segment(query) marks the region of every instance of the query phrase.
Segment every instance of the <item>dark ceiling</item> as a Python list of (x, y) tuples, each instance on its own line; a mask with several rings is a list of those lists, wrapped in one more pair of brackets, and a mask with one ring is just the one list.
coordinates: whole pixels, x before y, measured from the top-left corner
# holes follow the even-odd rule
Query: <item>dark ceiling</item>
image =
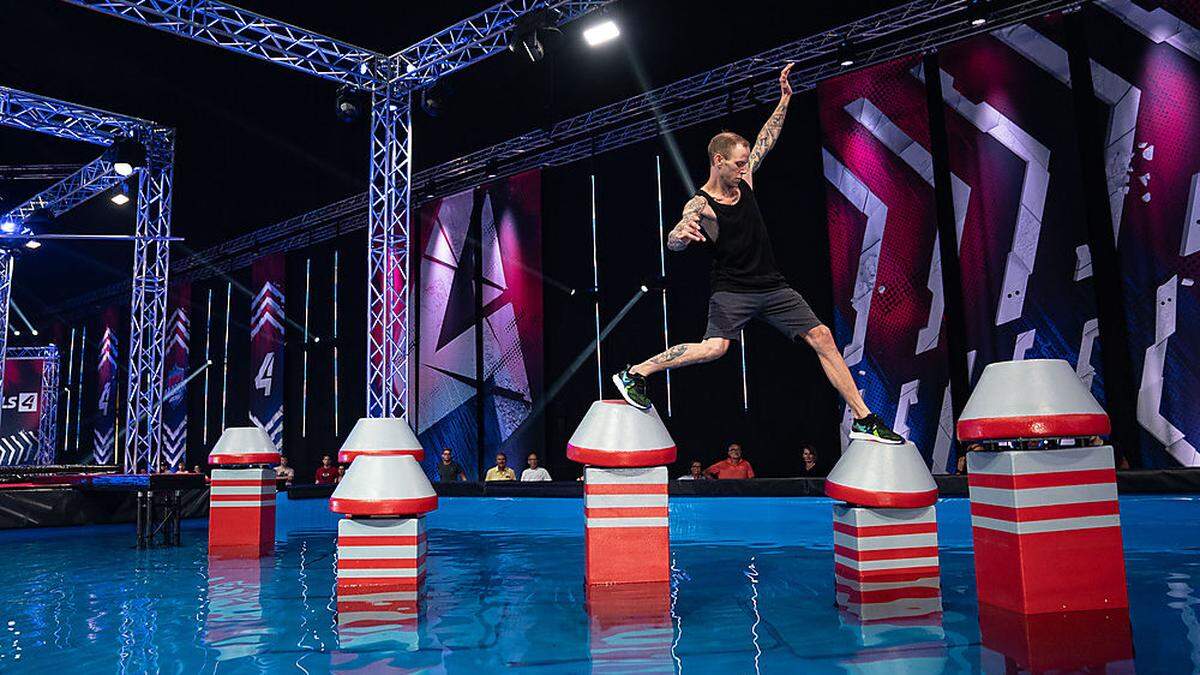
[[(177, 129), (173, 231), (187, 241), (172, 250), (178, 256), (366, 190), (367, 165), (367, 122), (342, 123), (333, 114), (335, 83), (52, 0), (0, 0), (0, 84), (159, 122)], [(882, 9), (900, 2), (839, 1), (710, 3), (651, 0), (620, 0), (610, 10), (623, 30), (620, 41), (590, 50), (578, 36), (584, 21), (570, 25), (539, 65), (507, 52), (449, 77), (449, 109), (436, 120), (418, 112), (414, 117), (414, 156), (417, 167), (427, 166), (642, 91), (632, 64), (639, 63), (654, 87)], [(377, 51), (392, 53), (495, 3), (462, 0), (444, 3), (244, 1), (240, 6)], [(129, 243), (78, 244), (52, 243), (18, 261), (14, 298), (30, 314), (74, 295), (127, 278), (132, 263)], [(0, 127), (0, 165), (84, 163), (99, 155), (98, 148)], [(116, 207), (104, 195), (57, 219), (54, 231), (131, 232), (134, 206)], [(0, 210), (6, 210), (50, 184), (33, 181), (0, 182)]]

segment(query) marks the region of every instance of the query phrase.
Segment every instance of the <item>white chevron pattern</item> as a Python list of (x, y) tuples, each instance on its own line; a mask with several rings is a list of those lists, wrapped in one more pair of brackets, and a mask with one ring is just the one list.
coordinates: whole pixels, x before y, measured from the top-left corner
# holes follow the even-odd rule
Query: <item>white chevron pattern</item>
[(267, 325), (273, 325), (281, 334), (284, 330), (281, 321), (283, 314), (284, 295), (275, 285), (269, 282), (265, 282), (260, 290), (253, 300), (251, 307), (251, 339), (255, 336)]
[(22, 430), (16, 434), (11, 436), (0, 438), (0, 466), (17, 466), (29, 464), (39, 458), (35, 457), (37, 450), (37, 436), (26, 430)]

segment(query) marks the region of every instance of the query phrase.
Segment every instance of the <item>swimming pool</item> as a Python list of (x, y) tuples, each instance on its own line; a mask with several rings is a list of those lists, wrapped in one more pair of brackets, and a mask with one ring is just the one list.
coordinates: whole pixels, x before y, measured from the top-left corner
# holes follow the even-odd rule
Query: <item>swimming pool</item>
[[(135, 551), (131, 526), (0, 532), (0, 672), (482, 672), (509, 669), (519, 672), (674, 672), (697, 673), (804, 672), (968, 672), (1005, 667), (1004, 655), (982, 641), (975, 596), (967, 500), (945, 498), (938, 505), (943, 612), (940, 619), (862, 626), (833, 607), (830, 500), (811, 498), (675, 498), (671, 500), (673, 582), (663, 586), (588, 594), (583, 585), (582, 505), (579, 499), (445, 498), (428, 520), (427, 578), (420, 616), (384, 626), (348, 627), (348, 611), (338, 617), (334, 586), (335, 531), (317, 524), (282, 532), (274, 557), (257, 564), (209, 564), (204, 521), (185, 523), (182, 548)], [(1200, 672), (1200, 497), (1133, 497), (1121, 500), (1136, 668), (1145, 672)], [(319, 509), (324, 503), (313, 500), (303, 508)]]

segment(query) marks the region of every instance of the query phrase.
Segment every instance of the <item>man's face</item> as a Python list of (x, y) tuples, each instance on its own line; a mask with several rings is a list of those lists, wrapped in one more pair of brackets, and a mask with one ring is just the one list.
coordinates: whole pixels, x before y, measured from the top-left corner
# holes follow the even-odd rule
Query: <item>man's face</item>
[(497, 455), (496, 460), (496, 464), (498, 468), (503, 469), (506, 467), (506, 457), (503, 455)]
[(808, 448), (804, 448), (802, 452), (802, 456), (803, 460), (807, 463), (815, 463), (815, 456), (812, 451), (812, 450)]
[(322, 457), (322, 466), (327, 467), (331, 466), (332, 461), (330, 456), (327, 455)]
[(443, 462), (447, 464), (451, 463), (451, 451), (448, 449), (442, 451), (441, 457)]
[(740, 447), (735, 445), (728, 448), (727, 454), (729, 459), (735, 462), (740, 461), (742, 456), (742, 452)]
[(702, 470), (702, 466), (700, 462), (692, 462), (690, 469), (691, 475), (696, 476), (701, 475)]
[(538, 464), (538, 457), (532, 453), (527, 459), (528, 465), (531, 468), (537, 468)]
[(287, 457), (281, 457), (280, 460), (280, 466), (284, 468), (288, 467), (288, 462), (286, 458)]
[(739, 144), (730, 151), (730, 156), (726, 157), (720, 154), (716, 155), (715, 160), (719, 180), (726, 189), (732, 189), (736, 187), (739, 181), (745, 178), (749, 171), (748, 163), (749, 155), (749, 147)]

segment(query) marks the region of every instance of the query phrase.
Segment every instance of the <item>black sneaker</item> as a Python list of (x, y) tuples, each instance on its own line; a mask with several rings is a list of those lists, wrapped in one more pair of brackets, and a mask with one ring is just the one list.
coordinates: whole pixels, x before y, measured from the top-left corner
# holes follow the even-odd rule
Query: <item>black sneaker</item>
[(878, 416), (872, 413), (863, 418), (854, 420), (848, 437), (853, 440), (865, 440), (878, 442), (886, 444), (904, 444), (904, 439), (886, 426)]
[(652, 403), (646, 392), (646, 380), (644, 376), (636, 374), (630, 372), (629, 367), (612, 376), (613, 381), (624, 400), (630, 405), (641, 410), (647, 410), (652, 407)]

